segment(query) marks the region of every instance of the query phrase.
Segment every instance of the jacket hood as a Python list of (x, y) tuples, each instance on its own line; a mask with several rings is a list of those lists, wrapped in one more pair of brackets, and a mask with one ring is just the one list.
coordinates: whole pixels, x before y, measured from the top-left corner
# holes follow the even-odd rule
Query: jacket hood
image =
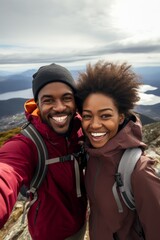
[(38, 118), (39, 114), (39, 113), (36, 102), (35, 103), (34, 99), (30, 99), (26, 101), (24, 105), (25, 113), (27, 118), (27, 120), (30, 115), (35, 116), (37, 116)]
[(30, 99), (26, 101), (24, 105), (25, 113), (27, 120), (33, 124), (36, 128), (43, 136), (48, 135), (49, 137), (51, 130), (46, 124), (44, 124), (41, 120), (40, 113), (36, 103), (34, 100), (35, 99)]
[(103, 153), (110, 152), (118, 150), (123, 150), (128, 148), (141, 147), (143, 150), (146, 146), (142, 141), (142, 125), (140, 120), (137, 116), (133, 115), (132, 116), (131, 118), (124, 127), (111, 139), (101, 148), (99, 148), (95, 149), (88, 145), (86, 147), (87, 151), (96, 156), (98, 156)]

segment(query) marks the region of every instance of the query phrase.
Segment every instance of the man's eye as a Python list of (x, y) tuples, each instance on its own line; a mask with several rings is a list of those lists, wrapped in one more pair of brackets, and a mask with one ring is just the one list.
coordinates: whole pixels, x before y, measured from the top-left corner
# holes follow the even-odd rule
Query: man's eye
[(65, 96), (63, 100), (66, 102), (72, 101), (73, 99), (73, 97), (71, 96)]
[(43, 103), (52, 103), (53, 102), (52, 99), (45, 99), (44, 98)]

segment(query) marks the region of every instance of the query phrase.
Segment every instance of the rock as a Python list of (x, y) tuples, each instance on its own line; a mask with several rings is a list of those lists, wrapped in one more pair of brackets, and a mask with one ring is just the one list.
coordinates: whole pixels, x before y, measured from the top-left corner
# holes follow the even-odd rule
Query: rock
[(143, 126), (143, 140), (147, 145), (146, 154), (154, 158), (160, 159), (160, 122), (155, 122), (157, 123), (154, 123), (146, 125)]
[(4, 226), (0, 231), (0, 240), (31, 240), (31, 238), (28, 232), (27, 222), (27, 218), (24, 224), (22, 224), (22, 216), (24, 201), (17, 201), (11, 215), (10, 216), (7, 222)]

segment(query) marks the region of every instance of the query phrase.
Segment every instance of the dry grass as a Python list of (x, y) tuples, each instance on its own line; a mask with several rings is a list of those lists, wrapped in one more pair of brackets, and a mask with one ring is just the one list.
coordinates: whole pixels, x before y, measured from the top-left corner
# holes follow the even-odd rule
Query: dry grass
[(10, 138), (18, 133), (19, 133), (21, 128), (19, 127), (17, 128), (15, 128), (4, 132), (0, 132), (0, 146), (2, 146), (2, 144)]

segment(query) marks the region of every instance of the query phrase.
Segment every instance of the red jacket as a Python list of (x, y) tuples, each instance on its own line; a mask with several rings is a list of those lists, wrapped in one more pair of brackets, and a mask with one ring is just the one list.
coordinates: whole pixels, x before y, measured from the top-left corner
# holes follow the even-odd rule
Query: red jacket
[(119, 162), (125, 149), (135, 147), (140, 147), (144, 149), (145, 145), (142, 141), (141, 125), (140, 125), (139, 121), (135, 121), (130, 120), (126, 126), (121, 130), (101, 148), (95, 149), (88, 146), (87, 150), (90, 156), (87, 164), (86, 177), (85, 179), (86, 183), (86, 188), (90, 202), (90, 207), (91, 211), (89, 228), (90, 230), (90, 240), (112, 240), (115, 233), (116, 233), (118, 237), (114, 239), (125, 240), (141, 240), (142, 238), (135, 232), (135, 222), (138, 213), (139, 218), (144, 230), (146, 240), (159, 240), (160, 238), (160, 180), (156, 175), (153, 167), (155, 162), (144, 155), (139, 159), (133, 172), (131, 177), (131, 181), (136, 207), (136, 211), (130, 210), (124, 203), (119, 194), (123, 208), (123, 212), (119, 214), (117, 205), (112, 190), (115, 180), (115, 174), (117, 171)]
[[(68, 237), (74, 235), (84, 225), (86, 213), (86, 197), (83, 182), (83, 174), (82, 169), (80, 170), (81, 182), (81, 188), (82, 196), (77, 198), (76, 191), (74, 161), (67, 161), (62, 163), (56, 163), (48, 165), (47, 174), (38, 192), (38, 199), (31, 207), (28, 214), (28, 223), (30, 234), (34, 240), (49, 240), (54, 238), (56, 240), (63, 240)], [(28, 186), (33, 176), (38, 159), (37, 150), (35, 145), (31, 140), (20, 134), (18, 134), (3, 145), (0, 150), (0, 228), (5, 224), (15, 204), (20, 187), (24, 184)], [(26, 105), (26, 116), (38, 130), (42, 135), (48, 149), (49, 159), (70, 154), (79, 150), (78, 141), (82, 138), (81, 123), (78, 115), (75, 116), (72, 126), (71, 134), (67, 138), (52, 131), (46, 124), (42, 123), (37, 111), (35, 101), (28, 101)]]

